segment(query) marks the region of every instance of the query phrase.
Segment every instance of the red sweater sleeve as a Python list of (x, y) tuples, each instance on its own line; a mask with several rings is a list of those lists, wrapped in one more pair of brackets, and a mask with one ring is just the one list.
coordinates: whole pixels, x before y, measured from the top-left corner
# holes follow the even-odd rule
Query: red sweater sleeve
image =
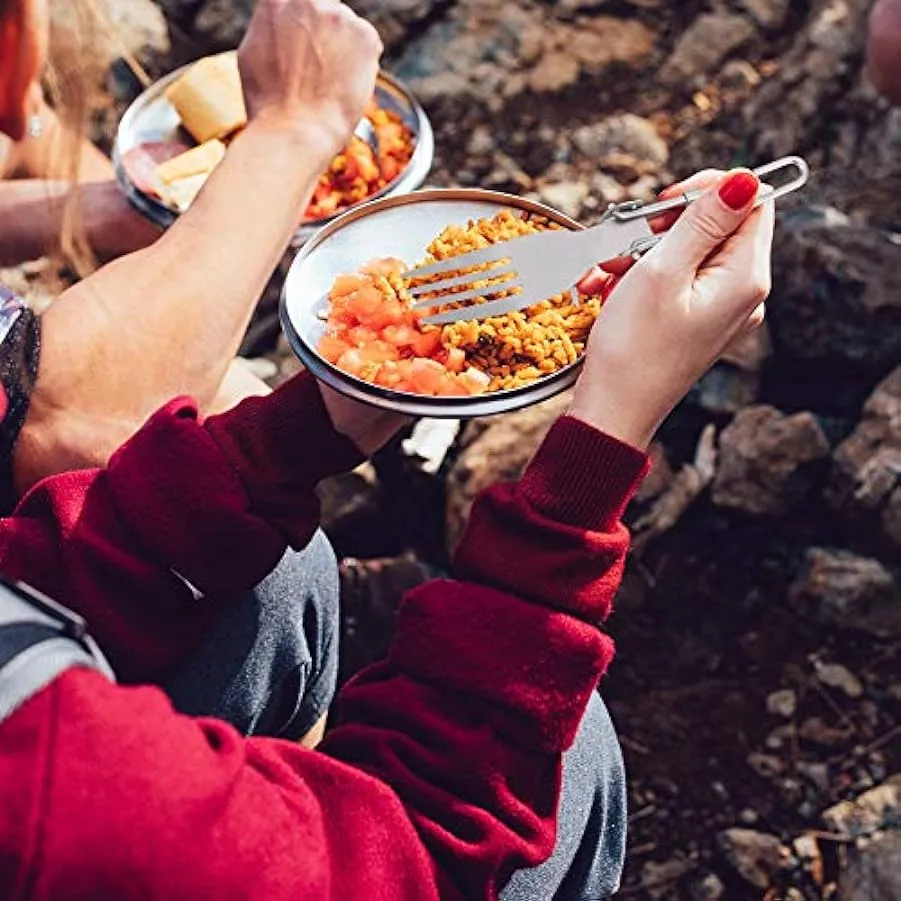
[[(334, 431), (313, 378), (301, 374), (268, 398), (250, 398), (228, 413), (200, 422), (196, 405), (186, 398), (173, 401), (159, 412), (111, 459), (108, 469), (67, 473), (41, 482), (24, 497), (11, 517), (0, 520), (0, 566), (7, 575), (26, 581), (81, 613), (123, 681), (159, 680), (197, 644), (221, 608), (223, 597), (238, 598), (272, 570), (288, 546), (305, 547), (319, 523), (319, 504), (313, 489), (323, 477), (352, 468), (360, 460), (355, 446)], [(197, 601), (184, 579), (204, 595)]]
[[(519, 484), (491, 490), (477, 504), (457, 562), (467, 581), (431, 583), (410, 595), (401, 611), (396, 642), (387, 661), (362, 673), (341, 695), (342, 721), (316, 754), (276, 740), (242, 740), (226, 725), (176, 716), (157, 690), (117, 688), (91, 673), (69, 672), (0, 726), (0, 807), (10, 814), (0, 820), (0, 882), (27, 899), (110, 897), (124, 898), (387, 899), (490, 898), (512, 870), (545, 859), (553, 847), (561, 752), (570, 744), (588, 696), (610, 659), (611, 646), (592, 623), (608, 612), (628, 542), (617, 517), (644, 471), (644, 456), (572, 420), (562, 420), (553, 430), (537, 460)], [(244, 473), (249, 498), (254, 498), (253, 479)]]

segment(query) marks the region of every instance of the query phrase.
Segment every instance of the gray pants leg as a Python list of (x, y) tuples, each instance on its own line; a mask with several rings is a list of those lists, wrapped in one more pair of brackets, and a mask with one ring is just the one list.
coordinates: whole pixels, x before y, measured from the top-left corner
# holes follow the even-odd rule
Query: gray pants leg
[[(339, 582), (335, 558), (327, 539), (319, 532), (302, 553), (288, 552), (273, 573), (225, 614), (199, 650), (164, 687), (179, 710), (187, 714), (215, 716), (227, 720), (243, 733), (299, 738), (319, 720), (333, 700), (338, 672)], [(552, 857), (539, 867), (515, 873), (501, 894), (501, 901), (601, 901), (612, 895), (619, 885), (625, 855), (626, 799), (624, 765), (612, 722), (600, 697), (594, 694), (571, 750), (564, 756), (558, 839)]]
[(595, 693), (592, 697), (573, 746), (564, 756), (562, 786), (556, 847), (551, 858), (536, 868), (515, 872), (500, 895), (501, 901), (605, 901), (618, 889), (625, 859), (627, 800), (623, 758), (611, 719), (599, 695)]
[(302, 552), (288, 551), (274, 571), (244, 598), (232, 604), (198, 650), (163, 687), (177, 709), (186, 714), (212, 716), (227, 720), (244, 734), (276, 736), (297, 740), (325, 714), (335, 693), (338, 669), (339, 581), (336, 559), (327, 538), (319, 531)]

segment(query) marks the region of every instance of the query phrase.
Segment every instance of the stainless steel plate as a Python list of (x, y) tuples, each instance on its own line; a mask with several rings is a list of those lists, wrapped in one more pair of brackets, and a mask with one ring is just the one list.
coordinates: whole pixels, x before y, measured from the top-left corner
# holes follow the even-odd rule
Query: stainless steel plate
[(580, 368), (580, 361), (526, 386), (475, 397), (430, 397), (385, 389), (347, 375), (319, 356), (315, 349), (326, 327), (319, 315), (328, 308), (327, 294), (338, 275), (356, 272), (363, 264), (375, 258), (396, 257), (412, 264), (424, 258), (427, 245), (449, 224), (465, 224), (470, 220), (491, 216), (505, 208), (539, 214), (571, 230), (582, 228), (577, 222), (546, 206), (511, 195), (479, 189), (422, 190), (402, 197), (384, 198), (343, 214), (309, 240), (294, 260), (284, 285), (281, 306), (282, 323), (290, 344), (304, 365), (321, 381), (349, 397), (388, 410), (416, 417), (465, 418), (505, 413), (546, 400), (573, 385)]
[[(187, 71), (187, 66), (174, 71), (155, 83), (133, 102), (121, 119), (113, 150), (113, 161), (118, 181), (134, 206), (145, 216), (162, 228), (167, 228), (178, 218), (178, 213), (152, 196), (141, 191), (133, 184), (122, 163), (123, 156), (138, 146), (152, 142), (182, 140), (191, 146), (196, 143), (182, 130), (178, 114), (165, 95), (166, 89)], [(379, 192), (376, 197), (403, 195), (421, 186), (428, 174), (434, 158), (434, 134), (428, 116), (415, 98), (401, 82), (385, 72), (380, 72), (376, 86), (376, 100), (381, 107), (399, 115), (411, 130), (415, 143), (414, 153), (406, 168), (394, 181)], [(300, 245), (325, 224), (336, 219), (340, 213), (328, 218), (306, 222), (298, 229), (295, 242)]]

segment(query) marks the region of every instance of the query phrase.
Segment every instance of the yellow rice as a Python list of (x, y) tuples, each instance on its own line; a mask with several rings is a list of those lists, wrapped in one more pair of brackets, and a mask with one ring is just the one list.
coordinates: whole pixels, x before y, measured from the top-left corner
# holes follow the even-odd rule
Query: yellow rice
[[(584, 351), (590, 330), (603, 302), (599, 296), (581, 297), (579, 304), (574, 304), (569, 293), (550, 298), (526, 309), (500, 316), (455, 323), (441, 327), (444, 347), (464, 349), (468, 363), (491, 377), (490, 391), (510, 389), (525, 385), (575, 362)], [(491, 217), (469, 222), (466, 226), (450, 225), (427, 248), (428, 262), (440, 261), (517, 237), (561, 227), (544, 219), (504, 210)], [(408, 283), (397, 276), (380, 279), (382, 290), (408, 303), (412, 301)], [(476, 287), (490, 284), (485, 279), (480, 282), (473, 280)], [(423, 332), (438, 327), (422, 325)], [(492, 297), (503, 294), (494, 290)]]

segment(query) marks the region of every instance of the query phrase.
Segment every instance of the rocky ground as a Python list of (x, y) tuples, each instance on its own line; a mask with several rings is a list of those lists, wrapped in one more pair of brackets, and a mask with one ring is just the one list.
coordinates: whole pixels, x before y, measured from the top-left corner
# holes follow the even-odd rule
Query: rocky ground
[[(816, 171), (812, 184), (781, 216), (769, 330), (736, 351), (701, 382), (660, 433), (653, 474), (628, 513), (636, 543), (611, 628), (620, 652), (602, 690), (618, 725), (631, 777), (631, 837), (622, 896), (640, 899), (901, 899), (901, 780), (901, 617), (901, 376), (900, 205), (901, 116), (877, 99), (861, 73), (867, 0), (523, 0), (355, 0), (354, 6), (377, 22), (388, 48), (386, 65), (418, 91), (436, 127), (437, 154), (430, 184), (486, 186), (537, 197), (588, 223), (610, 201), (650, 195), (691, 171), (802, 153)], [(447, 564), (472, 497), (485, 484), (517, 473), (566, 399), (503, 418), (441, 428), (424, 422), (359, 472), (323, 486), (327, 529), (343, 558), (348, 602), (346, 676), (390, 640), (392, 609), (401, 590)], [(204, 52), (236, 45), (251, 0), (158, 0), (167, 22), (148, 0), (117, 4), (120, 30), (152, 75)], [(271, 298), (266, 298), (244, 349), (259, 372), (277, 382), (298, 365), (277, 336)], [(136, 84), (118, 62), (96, 119), (102, 144)], [(34, 282), (35, 269), (6, 276)]]

